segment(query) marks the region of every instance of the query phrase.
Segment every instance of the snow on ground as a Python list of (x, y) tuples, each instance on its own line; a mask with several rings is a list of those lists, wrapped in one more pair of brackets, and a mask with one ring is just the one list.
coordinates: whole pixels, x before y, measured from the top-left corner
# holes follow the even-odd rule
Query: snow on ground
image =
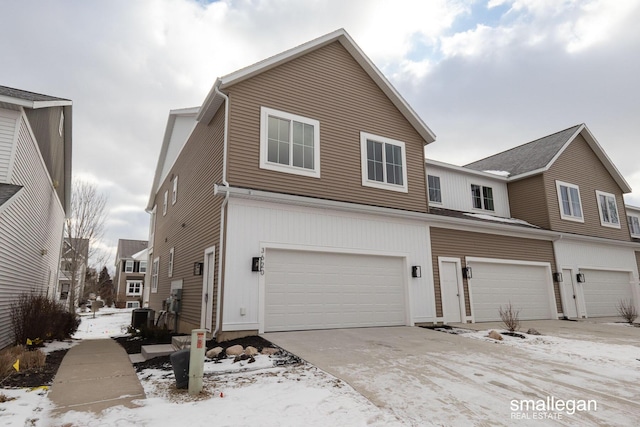
[(127, 333), (127, 329), (131, 323), (132, 309), (124, 309), (106, 308), (102, 307), (96, 312), (94, 318), (94, 313), (90, 311), (82, 313), (79, 313), (81, 317), (81, 323), (77, 331), (72, 337), (76, 339), (94, 339), (107, 338), (115, 336), (119, 336)]

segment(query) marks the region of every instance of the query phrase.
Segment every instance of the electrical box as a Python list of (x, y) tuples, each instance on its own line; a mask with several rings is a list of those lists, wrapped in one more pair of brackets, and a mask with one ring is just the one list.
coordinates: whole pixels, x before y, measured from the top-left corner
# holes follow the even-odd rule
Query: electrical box
[(167, 311), (174, 313), (180, 312), (181, 307), (182, 293), (182, 289), (172, 289), (171, 293), (169, 297), (166, 301)]

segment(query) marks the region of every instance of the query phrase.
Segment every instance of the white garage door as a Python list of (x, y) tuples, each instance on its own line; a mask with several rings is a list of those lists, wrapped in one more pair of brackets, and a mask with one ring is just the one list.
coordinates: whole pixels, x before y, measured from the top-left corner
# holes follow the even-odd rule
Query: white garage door
[(618, 316), (616, 307), (620, 300), (632, 300), (632, 289), (630, 283), (630, 276), (628, 272), (605, 271), (595, 270), (581, 270), (579, 272), (584, 273), (585, 281), (582, 285), (584, 299), (586, 307), (586, 312), (588, 317), (608, 316)]
[(520, 320), (547, 319), (555, 318), (556, 314), (552, 307), (553, 302), (552, 285), (549, 266), (467, 261), (467, 264), (472, 267), (472, 278), (469, 282), (474, 319), (478, 322), (483, 321), (500, 321), (499, 309), (511, 303), (512, 307), (520, 311), (519, 316)]
[(265, 331), (279, 331), (357, 327), (405, 325), (404, 261), (403, 258), (285, 250), (267, 250), (265, 261)]

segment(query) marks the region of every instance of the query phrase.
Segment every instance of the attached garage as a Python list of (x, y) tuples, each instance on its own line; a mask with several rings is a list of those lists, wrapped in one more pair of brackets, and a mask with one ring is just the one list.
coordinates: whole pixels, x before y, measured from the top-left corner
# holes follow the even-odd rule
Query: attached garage
[(632, 286), (630, 282), (630, 273), (621, 271), (592, 270), (582, 269), (579, 271), (584, 274), (585, 282), (581, 283), (586, 311), (587, 317), (617, 316), (617, 306), (620, 300), (629, 300), (633, 301)]
[(295, 250), (267, 249), (265, 256), (265, 297), (264, 320), (265, 332), (317, 329), (406, 325), (407, 315), (405, 290), (406, 276), (405, 258), (395, 257)]
[(472, 268), (472, 278), (468, 280), (473, 319), (477, 322), (500, 320), (499, 309), (511, 303), (513, 308), (519, 310), (519, 320), (550, 319), (557, 318), (557, 314), (551, 272), (551, 267), (549, 263), (524, 262), (504, 260), (467, 258), (466, 265)]

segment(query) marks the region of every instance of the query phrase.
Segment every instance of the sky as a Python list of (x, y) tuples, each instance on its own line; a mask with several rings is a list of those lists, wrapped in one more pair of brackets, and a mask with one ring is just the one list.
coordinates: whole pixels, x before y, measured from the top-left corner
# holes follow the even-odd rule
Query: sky
[(107, 228), (101, 247), (114, 255), (118, 238), (147, 240), (149, 217), (145, 210), (170, 109), (200, 106), (218, 77), (343, 27), (437, 136), (437, 140), (426, 148), (427, 158), (462, 165), (584, 122), (635, 192), (625, 195), (626, 204), (640, 206), (640, 150), (637, 140), (640, 130), (640, 1), (630, 0), (222, 0), (213, 2), (190, 0), (50, 0), (1, 0), (4, 37), (0, 37), (0, 85), (71, 99), (73, 103), (73, 176), (93, 183), (110, 198)]

